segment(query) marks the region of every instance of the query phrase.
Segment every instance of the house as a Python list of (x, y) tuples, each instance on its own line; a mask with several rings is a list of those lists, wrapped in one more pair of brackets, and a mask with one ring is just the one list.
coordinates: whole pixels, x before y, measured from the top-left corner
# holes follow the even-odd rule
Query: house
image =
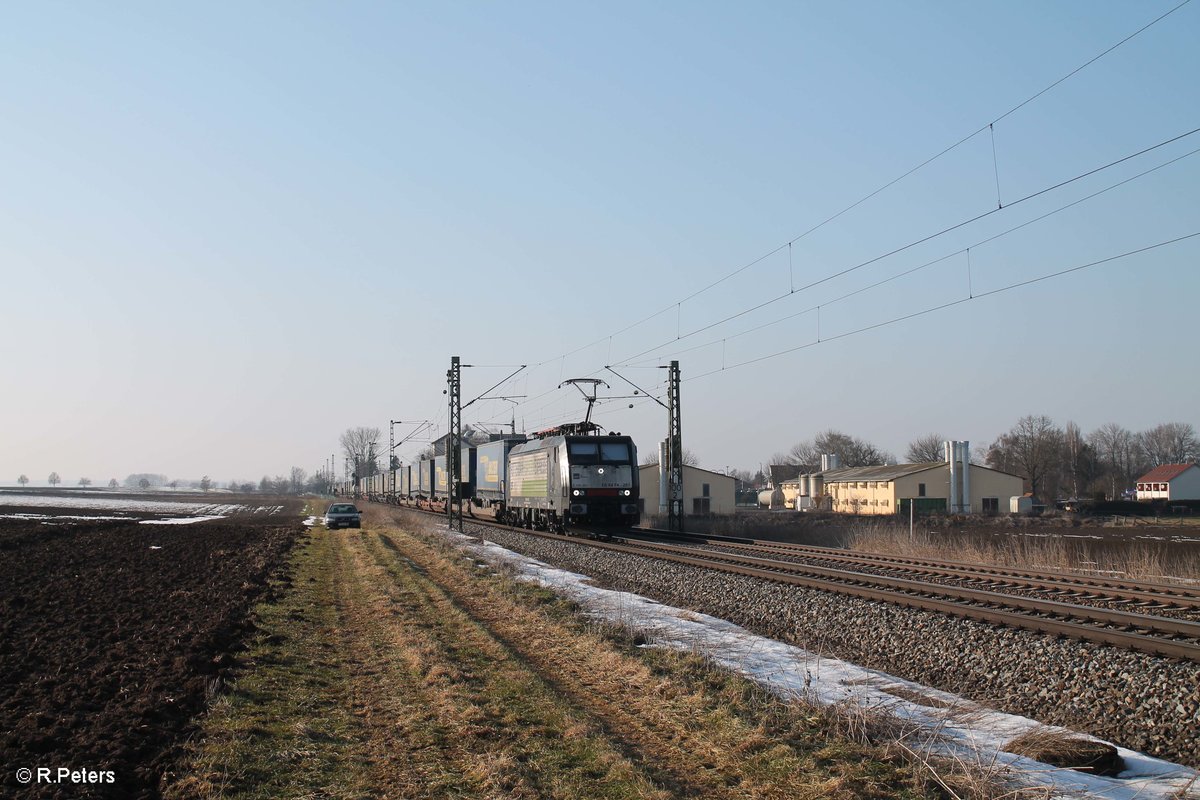
[(1138, 501), (1155, 500), (1173, 501), (1184, 500), (1200, 500), (1200, 466), (1194, 463), (1188, 464), (1169, 464), (1156, 467), (1136, 480), (1136, 497)]
[[(685, 516), (707, 514), (731, 514), (735, 512), (736, 480), (731, 476), (691, 466), (684, 465), (683, 470), (683, 512)], [(639, 469), (640, 495), (639, 503), (643, 514), (666, 514), (666, 508), (660, 508), (660, 498), (666, 496), (660, 493), (660, 475), (659, 464), (643, 464)]]

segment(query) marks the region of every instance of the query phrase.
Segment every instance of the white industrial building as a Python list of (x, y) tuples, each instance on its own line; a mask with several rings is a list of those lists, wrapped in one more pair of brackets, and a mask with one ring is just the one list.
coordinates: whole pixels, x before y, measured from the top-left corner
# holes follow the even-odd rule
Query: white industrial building
[[(712, 514), (731, 514), (735, 512), (736, 498), (736, 480), (731, 476), (692, 466), (684, 465), (683, 470), (683, 512), (685, 516)], [(646, 464), (639, 467), (640, 497), (641, 513), (646, 514), (667, 514), (665, 477), (658, 464)]]

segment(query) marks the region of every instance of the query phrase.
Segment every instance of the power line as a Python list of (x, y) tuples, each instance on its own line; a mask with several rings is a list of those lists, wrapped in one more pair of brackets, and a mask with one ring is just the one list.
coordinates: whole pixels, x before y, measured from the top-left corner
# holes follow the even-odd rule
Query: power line
[[(623, 328), (564, 354), (535, 365), (537, 366), (581, 352), (612, 337), (627, 332), (712, 289), (806, 237), (956, 149), (1017, 111), (1047, 93), (1188, 4), (1192, 0), (1184, 0), (1177, 5), (1019, 103), (967, 135), (893, 179), (885, 183), (853, 203), (809, 228), (795, 237), (687, 296)], [(997, 184), (999, 183), (997, 167)]]
[(1002, 207), (989, 210), (922, 237), (882, 254), (813, 281), (790, 292), (784, 293), (705, 325), (627, 357), (624, 361), (631, 361), (680, 340), (685, 339), (781, 301), (796, 294), (818, 286), (915, 247), (1028, 201), (1188, 137), (1200, 132), (1200, 128), (1195, 128), (1187, 132), (1180, 134), (1055, 184), (1026, 195)]
[(822, 344), (862, 333), (908, 320), (965, 303), (1069, 274), (1200, 236), (1200, 231), (1192, 233), (1109, 257), (1011, 284), (976, 295), (961, 298), (928, 308), (815, 341), (737, 363), (729, 366), (692, 376), (689, 380), (693, 380), (778, 357)]
[(821, 308), (829, 306), (930, 267), (989, 243), (1123, 186), (1199, 153), (1199, 147), (1104, 188), (962, 248), (834, 298), (763, 324), (698, 345), (664, 354), (638, 362), (629, 362), (619, 365), (623, 368), (649, 368), (640, 365), (650, 362), (675, 357), (719, 344), (813, 312)]

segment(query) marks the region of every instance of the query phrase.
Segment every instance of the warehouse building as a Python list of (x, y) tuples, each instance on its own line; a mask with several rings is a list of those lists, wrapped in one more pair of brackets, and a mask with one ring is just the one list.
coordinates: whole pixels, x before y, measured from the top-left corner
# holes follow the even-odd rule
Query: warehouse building
[(1023, 478), (969, 462), (969, 442), (945, 442), (946, 461), (876, 466), (826, 469), (821, 472), (799, 477), (797, 503), (800, 508), (823, 507), (836, 512), (865, 515), (908, 515), (910, 502), (917, 513), (937, 512), (990, 514), (1007, 513), (1014, 510), (1014, 499), (1023, 495)]
[[(683, 512), (685, 516), (712, 514), (731, 514), (735, 512), (736, 498), (736, 481), (733, 477), (692, 466), (684, 465), (683, 470)], [(666, 514), (666, 496), (659, 465), (654, 463), (642, 465), (639, 469), (640, 495), (639, 503), (643, 514)]]
[(947, 462), (922, 463), (838, 469), (825, 474), (825, 492), (830, 497), (832, 510), (837, 512), (870, 515), (907, 514), (910, 501), (917, 513), (942, 512), (994, 514), (1011, 510), (1012, 497), (1021, 497), (1023, 489), (1023, 478), (974, 464), (969, 465), (969, 493), (962, 499), (950, 497), (951, 473)]

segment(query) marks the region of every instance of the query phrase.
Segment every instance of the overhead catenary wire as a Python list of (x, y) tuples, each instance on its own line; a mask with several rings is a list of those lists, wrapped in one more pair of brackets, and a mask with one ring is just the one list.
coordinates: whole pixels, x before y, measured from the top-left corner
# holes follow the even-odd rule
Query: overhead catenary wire
[(623, 368), (656, 368), (641, 365), (683, 355), (750, 334), (817, 311), (822, 306), (827, 307), (948, 260), (1044, 220), (1165, 168), (1200, 153), (1200, 147), (1150, 168), (1004, 230), (948, 253), (818, 304), (762, 324), (697, 345), (663, 354), (637, 362), (630, 362), (619, 365)]
[(780, 294), (683, 334), (627, 357), (621, 362), (632, 361), (667, 346), (779, 302), (796, 294), (821, 285), (903, 252), (979, 221), (1066, 186), (1196, 134), (1200, 132), (1198, 127), (1170, 138), (1026, 195), (1000, 208), (991, 209), (895, 248), (889, 251), (812, 281), (790, 292)]
[(1194, 238), (1200, 236), (1200, 231), (1191, 233), (1112, 256), (1017, 282), (969, 297), (964, 297), (934, 306), (821, 339), (753, 358), (719, 369), (712, 370), (689, 377), (688, 382), (737, 368), (750, 365), (791, 353), (919, 317), (969, 302), (1066, 275)]
[[(985, 131), (994, 130), (993, 126), (1041, 97), (1189, 4), (1192, 0), (1184, 0), (1068, 72), (966, 135), (845, 207), (815, 224), (796, 236), (688, 295), (622, 328), (561, 355), (538, 362), (533, 366), (538, 366), (582, 352), (611, 337), (618, 336), (642, 325), (666, 313), (675, 307), (705, 293), (758, 264), (834, 221), (948, 154)], [(999, 185), (998, 166), (996, 166), (997, 190)], [(995, 163), (994, 139), (993, 154)]]
[[(518, 405), (523, 407), (555, 393), (564, 373), (567, 358), (607, 342), (608, 351), (605, 363), (613, 364), (612, 351), (613, 339), (662, 315), (674, 307), (677, 313), (676, 337), (670, 341), (625, 359), (626, 362), (660, 349), (665, 346), (688, 338), (702, 331), (760, 309), (811, 286), (796, 288), (789, 257), (789, 290), (786, 294), (707, 326), (685, 334), (681, 328), (681, 312), (682, 304), (709, 290), (777, 253), (786, 245), (791, 256), (791, 245), (833, 221), (947, 154), (986, 130), (990, 130), (993, 138), (993, 162), (998, 201), (996, 209), (964, 222), (893, 252), (884, 254), (875, 260), (890, 256), (940, 235), (962, 227), (1003, 209), (1007, 209), (1014, 204), (1062, 187), (1067, 183), (1087, 177), (1088, 173), (1077, 176), (1068, 181), (1048, 187), (1011, 204), (1003, 206), (1000, 195), (998, 164), (995, 148), (995, 125), (1088, 67), (1188, 4), (1191, 0), (1184, 0), (1173, 7), (1085, 62), (1010, 108), (984, 125), (893, 179), (884, 183), (880, 187), (849, 206), (819, 222), (787, 242), (755, 259), (729, 274), (651, 314), (595, 340), (560, 355), (531, 364), (531, 370), (559, 362), (559, 379), (554, 386), (539, 394), (531, 395), (529, 400)], [(744, 334), (734, 334), (721, 338), (721, 343)], [(1122, 159), (1127, 160), (1155, 148), (1150, 148)], [(822, 279), (822, 283), (839, 276), (845, 272)], [(528, 391), (530, 375), (526, 372), (526, 395)], [(630, 363), (623, 363), (619, 365), (627, 368), (637, 365)], [(590, 374), (598, 372), (601, 366), (597, 366)], [(1097, 169), (1106, 169), (1119, 161)], [(815, 308), (820, 319), (820, 305)], [(799, 314), (808, 313), (814, 309), (807, 309)], [(838, 299), (854, 295), (858, 290)], [(866, 266), (867, 262), (850, 269)], [(823, 303), (828, 305), (839, 300), (835, 300)], [(774, 323), (768, 323), (760, 328)]]

